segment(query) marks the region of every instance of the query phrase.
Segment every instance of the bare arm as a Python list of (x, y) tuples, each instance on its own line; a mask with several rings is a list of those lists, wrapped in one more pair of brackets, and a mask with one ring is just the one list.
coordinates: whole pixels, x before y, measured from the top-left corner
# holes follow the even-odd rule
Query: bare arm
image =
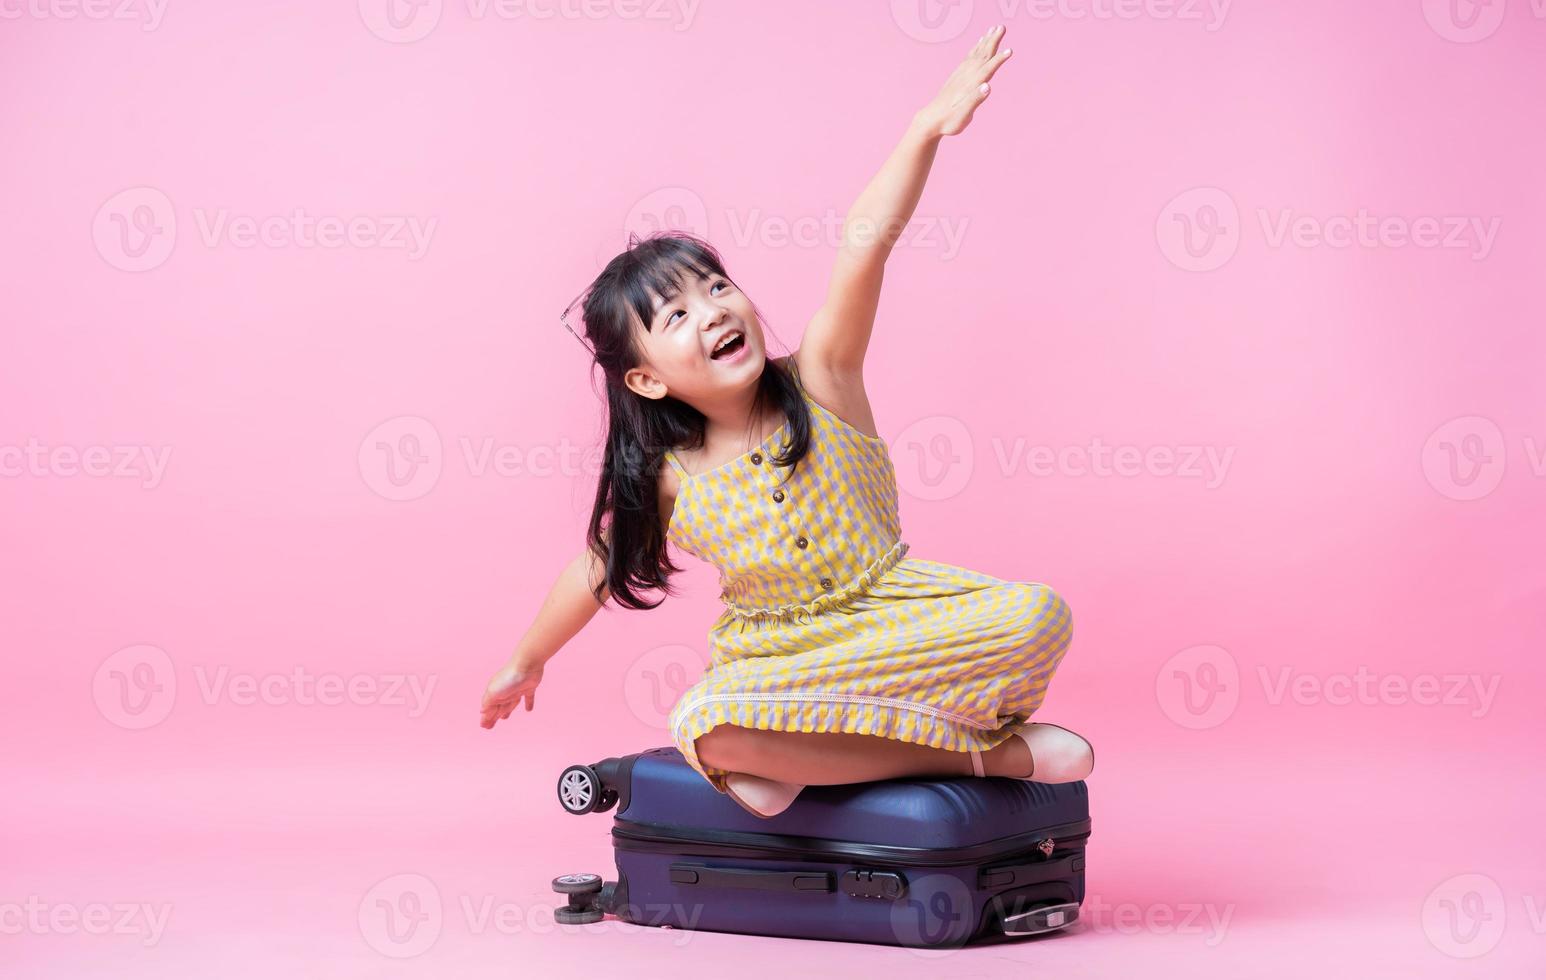
[[(533, 710), (535, 690), (542, 680), (544, 665), (583, 628), (611, 596), (606, 580), (606, 564), (587, 546), (562, 571), (546, 597), (533, 622), (519, 642), (512, 656), (495, 674), (488, 684), (481, 706), (481, 727), (490, 729), (500, 720), (507, 718), (524, 699), (526, 711)], [(670, 467), (663, 467), (657, 486), (657, 500), (663, 528), (669, 528), (679, 487), (678, 477)], [(612, 542), (609, 526), (602, 529), (601, 538), (608, 548)], [(600, 603), (595, 593), (598, 586), (600, 590)]]
[[(544, 665), (591, 620), (611, 593), (604, 585), (605, 566), (587, 547), (564, 568), (551, 588), (531, 625), (521, 639), (509, 661), (498, 670), (488, 684), (480, 708), (480, 727), (491, 728), (500, 720), (506, 718), (524, 699), (527, 712), (533, 709), (535, 690), (542, 680)], [(592, 585), (601, 585), (602, 602), (598, 603)]]
[(877, 310), (886, 259), (914, 212), (933, 163), (941, 137), (962, 132), (987, 94), (987, 82), (1011, 53), (997, 50), (1004, 31), (997, 27), (982, 36), (945, 83), (938, 95), (915, 115), (895, 148), (849, 209), (825, 302), (807, 327), (800, 346), (825, 374), (859, 377)]
[[(511, 660), (530, 665), (540, 666), (550, 659), (594, 617), (610, 594), (604, 584), (604, 567), (587, 547), (563, 569), (549, 592), (532, 623), (517, 645)], [(595, 584), (602, 584), (602, 603), (597, 602), (592, 589)]]

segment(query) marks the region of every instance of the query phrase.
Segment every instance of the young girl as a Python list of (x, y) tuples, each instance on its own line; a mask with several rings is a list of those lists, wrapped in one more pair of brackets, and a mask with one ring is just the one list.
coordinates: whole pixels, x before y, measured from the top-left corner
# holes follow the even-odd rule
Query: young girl
[(1056, 783), (1084, 778), (1094, 766), (1090, 743), (1063, 727), (1024, 721), (1037, 710), (1072, 637), (1066, 602), (1046, 584), (1002, 580), (957, 566), (911, 557), (901, 535), (894, 467), (873, 420), (861, 376), (887, 255), (916, 206), (941, 137), (964, 131), (1010, 50), (997, 51), (1004, 30), (997, 26), (979, 40), (933, 101), (916, 113), (903, 139), (849, 212), (828, 295), (792, 356), (769, 359), (759, 312), (726, 272), (715, 249), (688, 234), (661, 234), (636, 242), (611, 261), (583, 295), (584, 336), (606, 377), (609, 421), (604, 465), (584, 550), (562, 574), (512, 658), (490, 681), (482, 703), (482, 727), (491, 728), (523, 702), (529, 712), (547, 660), (611, 597), (630, 609), (655, 609), (636, 589), (671, 593), (666, 540), (719, 568), (725, 610), (709, 630), (710, 665), (669, 714), (670, 730), (688, 764), (750, 812), (773, 817), (806, 786), (917, 776), (1000, 776)]

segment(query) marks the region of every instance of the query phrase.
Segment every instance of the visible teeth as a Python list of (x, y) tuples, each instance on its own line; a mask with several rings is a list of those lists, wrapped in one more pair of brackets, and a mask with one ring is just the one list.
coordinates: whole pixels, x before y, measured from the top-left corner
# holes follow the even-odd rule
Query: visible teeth
[(724, 338), (719, 345), (718, 344), (712, 353), (717, 353), (721, 351), (738, 337), (742, 335), (738, 333), (732, 333)]

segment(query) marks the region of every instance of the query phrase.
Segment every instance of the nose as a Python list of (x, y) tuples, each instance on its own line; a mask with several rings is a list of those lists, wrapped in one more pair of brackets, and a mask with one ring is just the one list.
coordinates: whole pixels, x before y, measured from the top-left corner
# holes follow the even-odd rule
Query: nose
[(725, 308), (716, 303), (709, 301), (704, 313), (703, 326), (706, 332), (717, 326), (725, 317), (727, 313)]

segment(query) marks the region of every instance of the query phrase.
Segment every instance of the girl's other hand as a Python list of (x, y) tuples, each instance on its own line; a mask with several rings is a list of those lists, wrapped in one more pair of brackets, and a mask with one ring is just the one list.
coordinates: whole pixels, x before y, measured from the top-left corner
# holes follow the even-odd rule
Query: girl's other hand
[(544, 667), (512, 660), (500, 669), (489, 681), (482, 701), (481, 714), (481, 727), (488, 729), (493, 727), (498, 721), (509, 717), (524, 697), (527, 712), (533, 709), (535, 691), (542, 679)]
[(1003, 25), (997, 25), (984, 34), (948, 78), (940, 92), (931, 102), (917, 113), (918, 121), (929, 135), (954, 135), (964, 130), (971, 120), (976, 108), (988, 97), (988, 81), (1011, 54), (1011, 49), (997, 50), (1005, 32)]

